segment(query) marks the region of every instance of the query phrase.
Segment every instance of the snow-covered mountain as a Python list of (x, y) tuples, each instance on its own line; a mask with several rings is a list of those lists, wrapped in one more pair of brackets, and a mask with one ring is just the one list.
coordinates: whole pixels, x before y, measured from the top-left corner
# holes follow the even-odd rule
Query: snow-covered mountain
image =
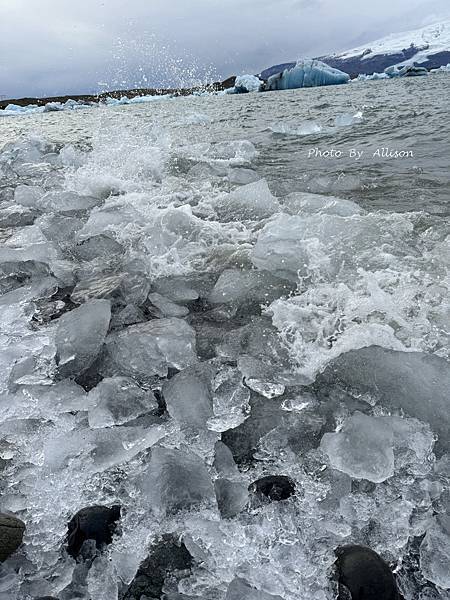
[(437, 68), (450, 62), (450, 19), (442, 22), (411, 31), (395, 33), (347, 51), (320, 57), (321, 60), (352, 75), (357, 75), (361, 73), (371, 74), (375, 72), (381, 72), (387, 67), (393, 65), (399, 66), (417, 64), (429, 69)]
[[(360, 74), (371, 74), (377, 72), (383, 72), (385, 68), (394, 65), (402, 66), (416, 64), (431, 69), (450, 63), (450, 20), (443, 20), (441, 22), (411, 31), (395, 33), (344, 52), (335, 53), (317, 58), (330, 66), (337, 68), (353, 76)], [(271, 67), (261, 72), (260, 76), (264, 79), (286, 68), (293, 67), (294, 62)]]

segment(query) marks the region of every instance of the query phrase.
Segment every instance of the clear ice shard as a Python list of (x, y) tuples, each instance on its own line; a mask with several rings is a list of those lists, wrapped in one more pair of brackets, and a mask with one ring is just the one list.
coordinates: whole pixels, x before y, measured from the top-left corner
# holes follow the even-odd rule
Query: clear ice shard
[(64, 377), (75, 377), (88, 368), (93, 362), (99, 353), (105, 339), (108, 329), (111, 316), (111, 309), (109, 300), (93, 300), (82, 305), (59, 318), (56, 333), (57, 361), (60, 375)]

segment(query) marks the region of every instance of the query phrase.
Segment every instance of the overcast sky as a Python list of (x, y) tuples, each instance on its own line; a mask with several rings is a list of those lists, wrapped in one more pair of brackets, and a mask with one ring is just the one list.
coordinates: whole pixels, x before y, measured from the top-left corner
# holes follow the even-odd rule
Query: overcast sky
[(389, 33), (415, 28), (438, 21), (450, 13), (449, 0), (0, 0), (0, 96), (11, 97), (71, 94), (118, 88), (190, 85), (193, 81), (222, 79), (232, 74), (256, 73), (273, 64), (350, 48)]

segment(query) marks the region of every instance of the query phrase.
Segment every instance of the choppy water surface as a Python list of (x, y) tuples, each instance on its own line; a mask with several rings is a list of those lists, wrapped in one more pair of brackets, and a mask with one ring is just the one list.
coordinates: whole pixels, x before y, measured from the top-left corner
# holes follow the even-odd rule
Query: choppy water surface
[[(25, 522), (24, 544), (0, 567), (0, 599), (23, 600), (49, 595), (62, 600), (100, 600), (156, 598), (180, 599), (331, 600), (339, 593), (333, 577), (336, 548), (352, 543), (371, 547), (391, 565), (405, 600), (449, 599), (449, 491), (448, 239), (449, 76), (433, 77), (251, 95), (156, 100), (148, 104), (4, 118), (0, 120), (1, 315), (0, 352), (0, 510)], [(67, 540), (67, 523), (81, 508), (120, 506), (120, 520), (99, 543), (83, 537), (83, 520), (74, 521), (77, 533)], [(273, 492), (257, 481), (266, 476), (287, 476)]]

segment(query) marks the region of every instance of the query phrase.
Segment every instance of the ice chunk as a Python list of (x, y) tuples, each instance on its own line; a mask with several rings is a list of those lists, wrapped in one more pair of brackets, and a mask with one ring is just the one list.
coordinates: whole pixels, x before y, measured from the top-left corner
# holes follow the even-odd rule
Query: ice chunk
[(156, 399), (151, 391), (145, 391), (135, 384), (133, 380), (125, 377), (116, 377), (112, 378), (105, 378), (93, 389), (89, 393), (89, 400), (94, 405), (89, 410), (88, 417), (90, 428), (106, 427), (123, 424), (136, 418), (144, 414), (158, 410), (158, 404)]
[(441, 588), (446, 590), (450, 589), (450, 572), (449, 568), (450, 560), (450, 516), (446, 514), (437, 516), (428, 530), (420, 546), (420, 562), (421, 570), (425, 578)]
[(245, 421), (250, 413), (250, 392), (243, 384), (241, 375), (238, 370), (231, 367), (225, 367), (217, 373), (212, 384), (213, 388), (213, 408), (214, 416), (208, 420), (208, 428), (213, 431), (221, 432), (236, 427)]
[(392, 233), (382, 230), (382, 222), (372, 215), (354, 215), (348, 218), (335, 215), (315, 214), (308, 216), (292, 216), (284, 214), (272, 218), (262, 229), (253, 250), (252, 261), (257, 268), (272, 271), (278, 276), (294, 279), (308, 275), (312, 269), (321, 271), (323, 275), (334, 276), (344, 264), (355, 267), (362, 265), (367, 266), (368, 257), (365, 253), (378, 246), (384, 240), (392, 242)]
[(347, 83), (350, 79), (349, 75), (337, 69), (330, 67), (321, 61), (308, 59), (306, 60), (299, 60), (294, 67), (286, 69), (282, 72), (272, 76), (268, 80), (265, 86), (265, 90), (282, 90), (309, 87), (328, 85), (334, 85)]
[(205, 427), (208, 420), (212, 415), (212, 400), (210, 387), (208, 384), (207, 372), (203, 372), (199, 369), (189, 368), (176, 375), (167, 381), (163, 387), (163, 395), (166, 402), (168, 412), (175, 420), (181, 424), (196, 428), (200, 428)]
[(217, 479), (215, 482), (215, 490), (218, 507), (222, 517), (227, 518), (233, 517), (242, 511), (248, 502), (248, 491), (246, 485), (238, 481), (231, 481), (227, 479)]
[(341, 431), (334, 433), (327, 433), (322, 437), (321, 448), (327, 455), (332, 467), (341, 471), (356, 479), (365, 479), (379, 484), (394, 475), (393, 432), (382, 419), (368, 416), (356, 411), (345, 423)]
[(214, 304), (234, 302), (238, 304), (248, 300), (263, 304), (271, 302), (281, 296), (286, 295), (293, 291), (293, 287), (291, 283), (265, 271), (229, 269), (224, 271), (220, 276), (209, 296), (208, 301)]
[(107, 260), (116, 255), (123, 254), (125, 251), (122, 245), (112, 238), (106, 235), (97, 235), (84, 239), (78, 243), (73, 249), (75, 256), (81, 260), (87, 261), (91, 261), (97, 258)]
[(59, 318), (56, 334), (57, 361), (59, 368), (59, 373), (64, 377), (76, 376), (89, 367), (97, 356), (103, 344), (109, 325), (111, 314), (110, 302), (106, 300), (93, 300), (65, 314)]
[(87, 578), (87, 587), (90, 598), (94, 598), (97, 600), (115, 600), (118, 596), (118, 585), (117, 576), (109, 559), (103, 556), (98, 556), (93, 562), (90, 568)]
[(114, 375), (124, 375), (135, 377), (139, 380), (146, 380), (156, 375), (161, 376), (167, 375), (169, 367), (181, 370), (197, 362), (195, 347), (195, 332), (185, 321), (175, 318), (153, 319), (145, 323), (133, 325), (119, 332), (110, 334), (106, 340), (106, 354), (104, 362), (105, 374)]
[(234, 461), (233, 456), (229, 448), (221, 441), (217, 441), (215, 445), (215, 451), (214, 466), (220, 476), (230, 478), (234, 478), (239, 477), (239, 471), (235, 462)]
[(263, 178), (257, 181), (240, 187), (228, 194), (220, 196), (214, 201), (214, 208), (220, 220), (224, 222), (247, 220), (255, 220), (271, 216), (275, 213), (280, 211), (280, 206), (278, 200), (274, 197), (270, 191), (267, 183)]
[(119, 273), (120, 274), (107, 275), (103, 276), (99, 275), (80, 280), (75, 287), (71, 295), (71, 300), (74, 302), (79, 304), (95, 298), (99, 299), (111, 297), (117, 295), (125, 276)]
[(281, 396), (285, 390), (285, 385), (279, 379), (279, 368), (264, 361), (259, 360), (248, 355), (241, 355), (238, 360), (238, 366), (244, 378), (246, 385), (253, 390), (269, 399)]
[(325, 214), (346, 217), (358, 214), (363, 214), (365, 211), (352, 201), (331, 196), (327, 196), (319, 194), (314, 194), (306, 192), (294, 192), (283, 198), (283, 208), (292, 215), (299, 214), (307, 215), (318, 214)]
[(148, 295), (148, 299), (159, 311), (162, 316), (169, 317), (184, 317), (189, 313), (189, 309), (183, 306), (178, 305), (162, 295), (155, 292)]
[(253, 587), (243, 579), (239, 578), (235, 578), (228, 586), (227, 592), (225, 598), (225, 600), (247, 600), (283, 600), (279, 595), (273, 595)]
[(36, 212), (29, 208), (15, 204), (0, 209), (0, 228), (5, 229), (9, 228), (22, 227), (32, 225), (36, 217)]
[(334, 123), (335, 127), (346, 127), (361, 123), (363, 120), (363, 115), (361, 111), (354, 114), (346, 113), (339, 115), (335, 116), (335, 121)]
[(230, 168), (228, 172), (228, 180), (233, 184), (242, 185), (246, 185), (257, 181), (262, 178), (254, 170), (241, 167), (237, 167), (235, 168)]
[(55, 212), (68, 215), (75, 214), (92, 208), (100, 203), (99, 199), (89, 196), (83, 196), (73, 192), (60, 190), (62, 191), (51, 191), (44, 195), (39, 201), (39, 207), (46, 211)]
[(450, 365), (446, 360), (437, 356), (418, 352), (402, 352), (390, 350), (376, 346), (371, 346), (343, 354), (335, 360), (318, 379), (318, 385), (322, 387), (341, 385), (356, 395), (367, 395), (389, 409), (399, 409), (425, 423), (429, 423), (433, 431), (439, 436), (435, 447), (441, 453), (449, 449), (448, 433), (450, 422), (448, 407), (448, 391), (450, 387)]
[(214, 491), (210, 477), (202, 460), (186, 448), (180, 450), (160, 447), (155, 447), (152, 451), (148, 470), (142, 481), (143, 492), (147, 497), (150, 504), (155, 513), (160, 516), (173, 514), (181, 510), (199, 509), (201, 505), (214, 503), (215, 499)]

